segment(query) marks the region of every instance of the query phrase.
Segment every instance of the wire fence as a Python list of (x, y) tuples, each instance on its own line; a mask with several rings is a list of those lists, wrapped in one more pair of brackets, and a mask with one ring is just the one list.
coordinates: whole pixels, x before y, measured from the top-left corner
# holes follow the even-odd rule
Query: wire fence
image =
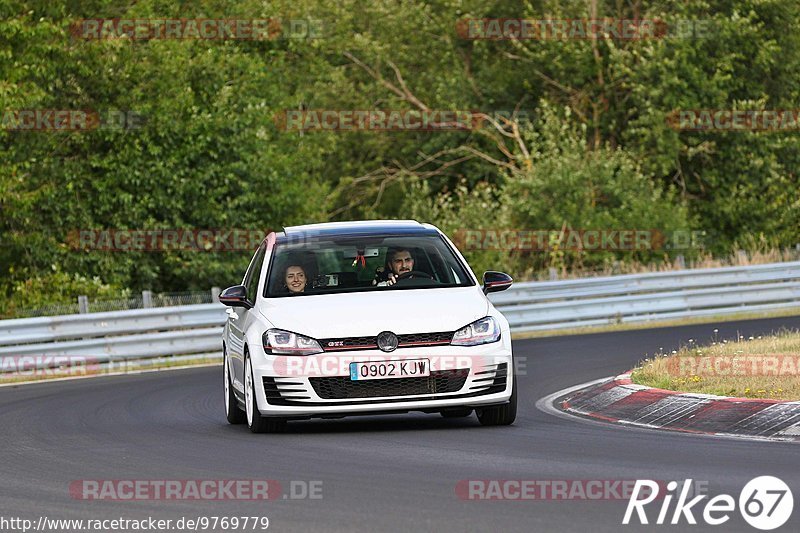
[(210, 303), (216, 302), (219, 291), (218, 287), (207, 291), (180, 292), (164, 293), (153, 293), (149, 291), (143, 291), (141, 295), (125, 298), (95, 300), (82, 296), (78, 296), (75, 302), (54, 304), (30, 309), (16, 309), (13, 317), (5, 318), (27, 318), (32, 317), (66, 315), (82, 313), (128, 310), (157, 307), (168, 307)]
[[(800, 243), (795, 248), (782, 250), (770, 249), (747, 252), (739, 250), (727, 257), (713, 259), (709, 257), (685, 261), (683, 256), (678, 256), (674, 261), (655, 264), (624, 263), (616, 261), (603, 268), (586, 269), (574, 268), (569, 271), (562, 269), (550, 268), (545, 271), (513, 273), (516, 281), (550, 281), (660, 272), (677, 272), (686, 270), (741, 266), (800, 261)], [(78, 296), (74, 302), (53, 304), (29, 309), (15, 309), (6, 317), (0, 311), (0, 319), (23, 318), (46, 316), (68, 315), (80, 313), (128, 310), (155, 307), (167, 307), (217, 302), (216, 297), (219, 293), (219, 288), (213, 288), (209, 291), (158, 293), (143, 291), (141, 295), (124, 298), (96, 300), (90, 300), (84, 296)]]

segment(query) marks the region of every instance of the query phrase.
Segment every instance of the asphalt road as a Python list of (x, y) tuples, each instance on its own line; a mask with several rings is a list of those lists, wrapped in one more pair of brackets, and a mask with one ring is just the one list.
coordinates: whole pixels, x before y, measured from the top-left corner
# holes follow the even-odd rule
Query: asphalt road
[[(536, 400), (558, 390), (630, 369), (646, 352), (674, 349), (691, 338), (704, 342), (716, 327), (720, 338), (767, 333), (782, 326), (800, 328), (800, 317), (515, 341), (515, 356), (526, 356), (526, 374), (518, 377), (521, 407), (513, 427), (483, 428), (474, 419), (444, 419), (436, 415), (417, 414), (292, 423), (285, 435), (253, 435), (243, 426), (228, 426), (222, 408), (221, 368), (204, 368), (0, 388), (0, 450), (0, 517), (74, 519), (223, 516), (268, 516), (271, 531), (580, 531), (655, 530), (687, 531), (754, 531), (736, 511), (724, 526), (621, 526), (627, 501), (475, 501), (459, 499), (455, 489), (459, 480), (629, 480), (639, 478), (681, 481), (688, 478), (707, 482), (708, 493), (738, 495), (747, 481), (762, 474), (779, 476), (793, 489), (797, 508), (800, 504), (800, 448), (797, 444), (753, 442), (605, 426), (556, 417), (536, 409)], [(87, 501), (70, 497), (70, 482), (82, 480), (278, 479), (287, 494), (291, 482), (322, 481), (322, 499), (279, 499), (272, 501)], [(800, 531), (800, 511), (796, 510), (782, 530)], [(655, 521), (657, 506), (648, 515)]]

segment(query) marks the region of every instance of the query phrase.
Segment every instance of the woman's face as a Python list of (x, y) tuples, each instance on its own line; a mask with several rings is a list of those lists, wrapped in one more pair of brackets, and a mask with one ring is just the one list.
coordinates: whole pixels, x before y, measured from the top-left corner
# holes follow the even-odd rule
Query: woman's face
[(298, 293), (303, 292), (306, 285), (306, 276), (302, 267), (298, 266), (291, 266), (287, 268), (285, 279), (285, 283), (288, 289), (292, 293)]

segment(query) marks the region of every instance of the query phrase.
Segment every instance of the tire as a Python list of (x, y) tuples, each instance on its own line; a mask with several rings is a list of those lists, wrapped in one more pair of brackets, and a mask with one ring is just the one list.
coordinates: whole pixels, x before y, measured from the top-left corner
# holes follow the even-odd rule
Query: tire
[(517, 409), (517, 390), (516, 379), (512, 372), (512, 394), (507, 404), (477, 410), (477, 416), (481, 425), (486, 426), (491, 426), (510, 425), (515, 421)]
[(252, 366), (249, 354), (245, 353), (245, 395), (246, 411), (245, 416), (248, 427), (254, 433), (278, 433), (283, 431), (286, 426), (286, 420), (282, 418), (263, 417), (259, 412), (256, 398)]
[(474, 410), (471, 408), (465, 408), (457, 410), (456, 409), (444, 411), (440, 413), (442, 417), (447, 418), (461, 418), (470, 416)]
[(230, 375), (227, 355), (223, 349), (223, 364), (224, 368), (223, 372), (225, 403), (225, 410), (226, 418), (229, 424), (241, 424), (245, 422), (245, 413), (240, 407), (234, 392)]

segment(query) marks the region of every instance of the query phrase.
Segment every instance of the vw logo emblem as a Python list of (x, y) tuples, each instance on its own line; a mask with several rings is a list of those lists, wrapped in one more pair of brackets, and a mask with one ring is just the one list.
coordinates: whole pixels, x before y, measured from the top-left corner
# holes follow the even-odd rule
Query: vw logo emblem
[(386, 352), (390, 352), (394, 351), (397, 347), (398, 343), (398, 339), (396, 335), (389, 331), (385, 331), (380, 333), (377, 337), (377, 344), (380, 350)]

